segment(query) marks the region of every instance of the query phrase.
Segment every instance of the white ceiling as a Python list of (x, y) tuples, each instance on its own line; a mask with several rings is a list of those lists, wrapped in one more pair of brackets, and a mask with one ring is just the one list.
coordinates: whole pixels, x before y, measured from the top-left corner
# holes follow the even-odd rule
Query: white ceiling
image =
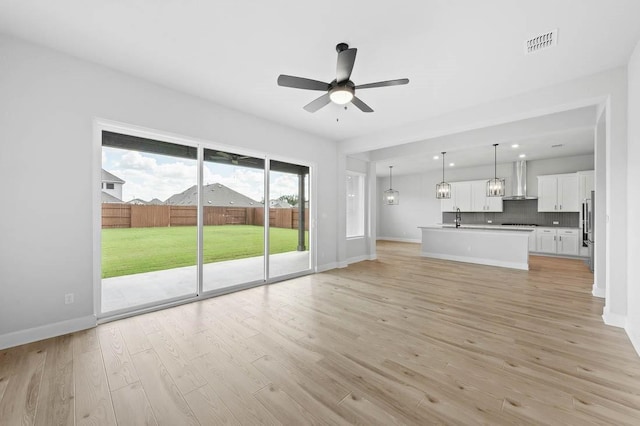
[[(0, 32), (32, 41), (267, 119), (339, 141), (364, 136), (463, 108), (510, 96), (626, 64), (635, 43), (640, 39), (640, 0), (540, 0), (533, 3), (510, 0), (419, 0), (401, 2), (325, 0), (320, 2), (273, 0), (269, 1), (101, 0), (3, 0), (0, 4)], [(357, 94), (376, 111), (367, 115), (350, 106), (346, 111), (333, 104), (312, 115), (301, 108), (320, 93), (277, 87), (276, 78), (282, 73), (326, 81), (334, 79), (336, 58), (335, 45), (344, 41), (359, 49), (352, 80), (357, 84), (406, 77), (412, 81), (406, 86), (363, 90)], [(559, 45), (547, 51), (525, 56), (523, 44), (526, 37), (558, 27)]]
[(596, 116), (596, 108), (592, 106), (565, 111), (449, 135), (372, 151), (366, 153), (366, 159), (376, 161), (376, 171), (378, 176), (388, 176), (388, 166), (394, 165), (393, 175), (421, 173), (442, 169), (442, 159), (440, 153), (445, 150), (445, 168), (465, 168), (494, 164), (494, 143), (498, 143), (496, 154), (498, 163), (509, 163), (520, 160), (532, 161), (553, 158), (593, 154), (595, 146), (594, 127)]

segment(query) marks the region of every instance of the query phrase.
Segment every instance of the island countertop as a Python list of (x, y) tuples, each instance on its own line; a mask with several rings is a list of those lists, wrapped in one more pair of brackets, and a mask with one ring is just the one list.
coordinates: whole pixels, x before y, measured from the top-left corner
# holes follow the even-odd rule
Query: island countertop
[(427, 257), (519, 269), (528, 270), (528, 240), (533, 228), (524, 228), (486, 227), (478, 228), (474, 227), (435, 225), (421, 226), (422, 234), (421, 256)]
[(420, 226), (417, 228), (424, 229), (429, 229), (452, 230), (458, 231), (463, 230), (486, 231), (513, 232), (531, 232), (535, 230), (535, 227), (517, 226), (487, 225), (461, 225), (460, 227), (456, 228), (454, 224), (434, 224), (432, 225)]

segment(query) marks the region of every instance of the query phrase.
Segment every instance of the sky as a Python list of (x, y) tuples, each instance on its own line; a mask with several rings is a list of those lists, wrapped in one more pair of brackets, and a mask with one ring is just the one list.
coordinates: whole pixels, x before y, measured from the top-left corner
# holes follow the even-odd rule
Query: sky
[[(171, 196), (181, 192), (197, 183), (197, 164), (196, 160), (187, 159), (107, 147), (102, 147), (102, 167), (106, 170), (125, 181), (123, 188), (123, 201), (129, 201), (136, 198), (148, 201), (154, 198), (164, 201)], [(209, 162), (205, 162), (203, 173), (203, 184), (220, 183), (259, 202), (263, 200), (263, 187), (264, 173), (260, 170)], [(270, 199), (275, 199), (283, 195), (298, 194), (298, 179), (296, 175), (277, 172), (271, 172)]]

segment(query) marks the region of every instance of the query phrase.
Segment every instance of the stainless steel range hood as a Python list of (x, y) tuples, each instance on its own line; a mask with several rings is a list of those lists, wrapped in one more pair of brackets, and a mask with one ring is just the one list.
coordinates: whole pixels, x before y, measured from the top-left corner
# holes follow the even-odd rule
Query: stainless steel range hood
[(503, 200), (522, 200), (537, 199), (537, 197), (533, 197), (527, 196), (526, 186), (527, 184), (527, 165), (526, 161), (516, 161), (513, 165), (513, 169), (511, 179), (511, 193), (503, 198)]

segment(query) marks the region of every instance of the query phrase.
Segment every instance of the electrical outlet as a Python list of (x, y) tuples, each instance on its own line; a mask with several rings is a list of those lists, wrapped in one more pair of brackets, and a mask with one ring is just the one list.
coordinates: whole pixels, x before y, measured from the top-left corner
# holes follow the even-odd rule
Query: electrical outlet
[(490, 224), (492, 223), (492, 220), (487, 220), (487, 223)]
[(559, 221), (553, 221), (553, 225), (559, 225)]
[(74, 294), (72, 293), (68, 293), (70, 294), (65, 294), (64, 299), (65, 304), (73, 304), (74, 302)]

